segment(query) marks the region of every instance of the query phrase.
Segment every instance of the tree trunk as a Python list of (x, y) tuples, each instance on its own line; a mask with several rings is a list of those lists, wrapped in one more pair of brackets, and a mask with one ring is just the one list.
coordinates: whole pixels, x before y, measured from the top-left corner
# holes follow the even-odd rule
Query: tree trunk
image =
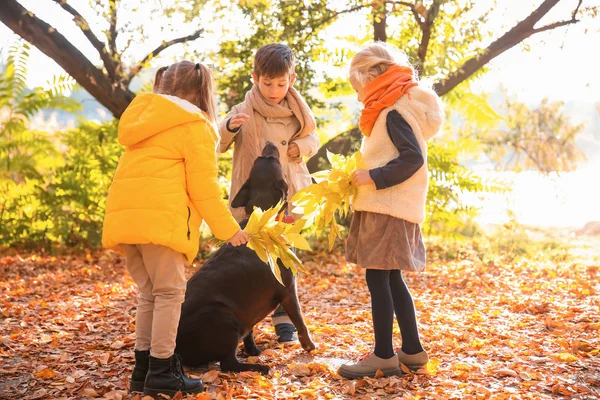
[(387, 26), (386, 19), (387, 12), (386, 11), (386, 4), (385, 0), (384, 0), (380, 6), (373, 11), (373, 19), (374, 37), (374, 41), (380, 41), (385, 42), (387, 41), (386, 26)]
[(28, 11), (15, 0), (2, 0), (0, 7), (0, 21), (17, 34), (32, 44), (45, 54), (56, 62), (99, 102), (111, 112), (115, 117), (119, 118), (134, 97), (134, 93), (117, 85), (112, 85), (108, 76), (95, 66), (74, 46), (61, 34), (51, 26)]

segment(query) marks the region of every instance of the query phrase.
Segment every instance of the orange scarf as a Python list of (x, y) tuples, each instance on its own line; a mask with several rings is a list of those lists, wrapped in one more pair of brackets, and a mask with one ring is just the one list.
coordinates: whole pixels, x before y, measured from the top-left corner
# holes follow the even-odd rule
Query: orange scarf
[(381, 75), (366, 84), (364, 88), (363, 97), (364, 108), (361, 115), (359, 124), (361, 130), (365, 136), (369, 137), (379, 114), (383, 109), (392, 105), (407, 92), (411, 88), (419, 84), (413, 80), (414, 71), (411, 68), (397, 65), (392, 65)]

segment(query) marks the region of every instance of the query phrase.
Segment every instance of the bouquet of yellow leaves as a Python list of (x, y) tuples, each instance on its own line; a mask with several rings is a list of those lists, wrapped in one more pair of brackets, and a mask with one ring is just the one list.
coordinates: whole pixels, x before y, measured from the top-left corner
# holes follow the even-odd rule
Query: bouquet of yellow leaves
[(329, 242), (329, 250), (333, 248), (336, 237), (340, 236), (340, 229), (336, 221), (335, 214), (343, 218), (349, 213), (351, 198), (356, 195), (357, 189), (352, 183), (352, 173), (363, 165), (362, 154), (358, 151), (348, 158), (328, 151), (327, 156), (332, 166), (331, 170), (320, 171), (311, 175), (317, 182), (297, 192), (291, 201), (295, 207), (293, 213), (303, 214), (309, 222), (308, 226), (315, 224), (318, 230), (323, 230), (326, 226), (330, 227)]
[(250, 237), (247, 246), (255, 251), (259, 258), (264, 262), (268, 264), (277, 280), (283, 285), (281, 274), (277, 261), (280, 259), (284, 266), (289, 269), (295, 274), (299, 271), (307, 272), (302, 263), (290, 248), (293, 247), (304, 250), (311, 250), (310, 245), (300, 233), (304, 226), (307, 220), (301, 219), (291, 224), (280, 221), (276, 218), (283, 205), (282, 201), (276, 206), (264, 211), (259, 208), (255, 208), (249, 219), (243, 231)]

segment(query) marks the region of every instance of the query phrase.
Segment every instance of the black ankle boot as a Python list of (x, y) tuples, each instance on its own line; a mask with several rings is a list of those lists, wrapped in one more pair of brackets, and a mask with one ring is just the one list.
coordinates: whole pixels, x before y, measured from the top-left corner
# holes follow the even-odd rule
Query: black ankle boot
[(292, 343), (298, 341), (297, 331), (293, 324), (289, 323), (280, 323), (275, 326), (276, 335), (279, 337), (278, 340), (279, 343)]
[(189, 394), (202, 392), (204, 388), (201, 380), (188, 378), (184, 372), (180, 356), (175, 354), (168, 359), (161, 359), (149, 356), (149, 371), (146, 377), (144, 387), (144, 395), (148, 395), (154, 397), (161, 393), (171, 396), (175, 395), (179, 390), (184, 394)]
[(135, 350), (135, 364), (131, 378), (130, 383), (130, 392), (143, 392), (144, 388), (144, 384), (147, 373), (149, 369), (149, 361), (150, 351), (148, 350), (143, 351)]

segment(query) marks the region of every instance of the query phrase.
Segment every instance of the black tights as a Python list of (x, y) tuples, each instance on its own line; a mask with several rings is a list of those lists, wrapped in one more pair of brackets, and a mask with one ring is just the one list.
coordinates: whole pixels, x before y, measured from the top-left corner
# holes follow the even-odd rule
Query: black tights
[(366, 280), (371, 296), (372, 312), (375, 340), (375, 354), (381, 358), (387, 359), (395, 355), (392, 342), (393, 318), (395, 311), (402, 338), (402, 351), (407, 354), (415, 354), (423, 351), (419, 337), (415, 309), (412, 297), (402, 277), (401, 270), (382, 270), (366, 269)]

